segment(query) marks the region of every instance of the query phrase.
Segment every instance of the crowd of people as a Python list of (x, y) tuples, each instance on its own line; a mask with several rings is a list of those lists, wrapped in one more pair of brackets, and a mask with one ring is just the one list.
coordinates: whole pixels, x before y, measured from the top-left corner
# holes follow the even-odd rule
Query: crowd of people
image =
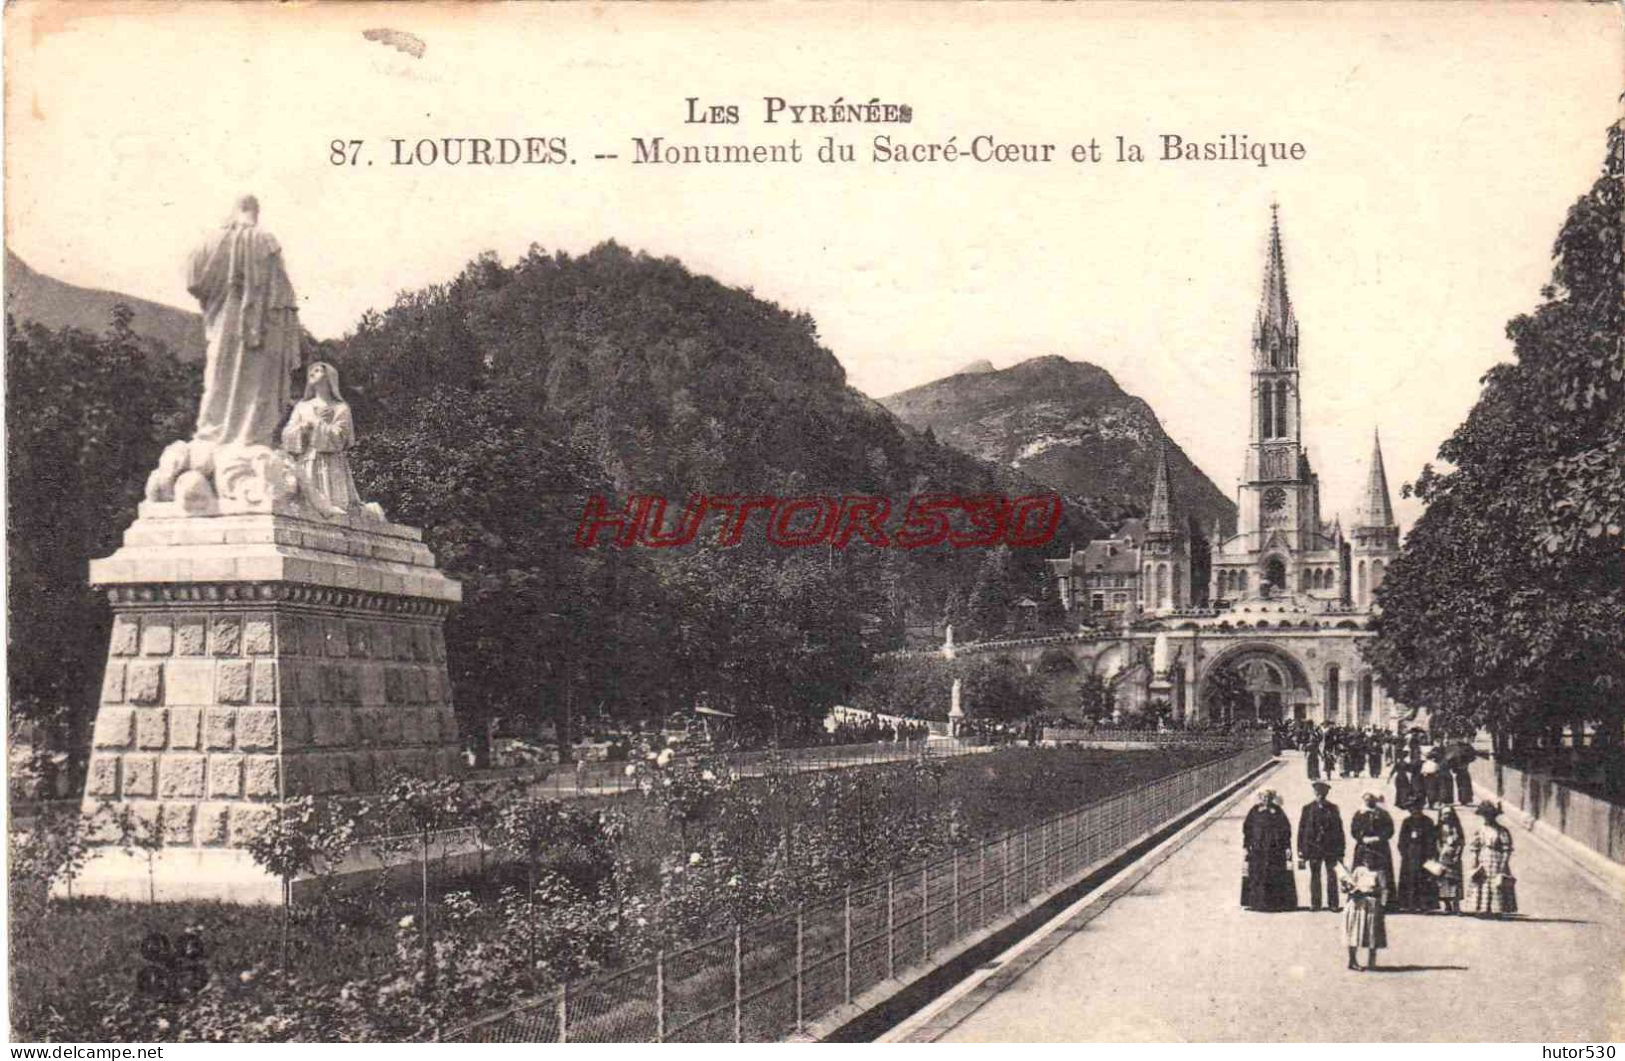
[(1461, 739), (1432, 741), (1426, 731), (1415, 727), (1405, 734), (1386, 732), (1375, 727), (1361, 728), (1298, 720), (1275, 725), (1271, 741), (1277, 754), (1287, 747), (1303, 752), (1308, 779), (1368, 777), (1391, 782), (1395, 807), (1407, 807), (1415, 796), (1431, 809), (1475, 802), (1469, 766), (1477, 754), (1469, 742)]
[[(1511, 869), (1512, 833), (1502, 824), (1499, 804), (1486, 800), (1474, 805), (1470, 780), (1451, 761), (1450, 750), (1424, 744), (1419, 732), (1401, 737), (1341, 727), (1292, 723), (1277, 729), (1277, 742), (1302, 749), (1315, 796), (1301, 808), (1295, 833), (1277, 791), (1264, 788), (1242, 824), (1245, 859), (1241, 906), (1256, 911), (1294, 910), (1299, 907), (1294, 867), (1308, 873), (1309, 909), (1341, 912), (1349, 968), (1359, 970), (1358, 949), (1368, 950), (1368, 969), (1387, 945), (1387, 915), (1394, 912), (1460, 914), (1464, 901), (1475, 915), (1496, 918), (1517, 913), (1516, 882)], [(1373, 779), (1387, 775), (1395, 784), (1395, 804), (1405, 812), (1397, 825), (1378, 786), (1368, 785), (1360, 795), (1361, 805), (1345, 827), (1341, 809), (1329, 799), (1332, 777), (1361, 777), (1361, 764)], [(1470, 805), (1479, 825), (1470, 836), (1456, 809)]]
[(836, 723), (832, 729), (818, 735), (816, 741), (806, 739), (805, 744), (842, 745), (881, 742), (903, 742), (925, 740), (930, 736), (930, 728), (925, 721), (914, 722), (884, 718), (876, 718), (863, 721), (843, 720)]

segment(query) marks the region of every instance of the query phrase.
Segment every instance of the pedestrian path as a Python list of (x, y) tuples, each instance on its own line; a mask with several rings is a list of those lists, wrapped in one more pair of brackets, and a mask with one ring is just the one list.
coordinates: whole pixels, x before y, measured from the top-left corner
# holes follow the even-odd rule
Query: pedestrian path
[[(1522, 917), (1501, 922), (1443, 915), (1392, 914), (1388, 920), (1389, 949), (1379, 952), (1379, 971), (1348, 972), (1339, 915), (1308, 911), (1308, 873), (1297, 872), (1299, 912), (1257, 913), (1239, 908), (1242, 818), (1253, 802), (1250, 796), (1234, 804), (1037, 963), (939, 1037), (944, 1041), (1541, 1041), (1559, 1043), (1611, 1041), (1625, 1037), (1625, 898), (1608, 892), (1541, 840), (1514, 827), (1514, 867)], [(1295, 830), (1299, 808), (1313, 797), (1300, 754), (1288, 752), (1281, 767), (1261, 782), (1280, 791)], [(1346, 826), (1372, 779), (1333, 779), (1331, 796)], [(1471, 837), (1478, 820), (1462, 807), (1463, 823)]]

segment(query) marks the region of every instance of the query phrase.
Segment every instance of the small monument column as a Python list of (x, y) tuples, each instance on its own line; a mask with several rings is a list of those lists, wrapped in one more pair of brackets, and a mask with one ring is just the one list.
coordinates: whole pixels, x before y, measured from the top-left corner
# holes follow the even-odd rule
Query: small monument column
[[(1159, 632), (1154, 641), (1152, 656), (1151, 677), (1148, 685), (1149, 703), (1153, 705), (1162, 704), (1173, 706), (1171, 696), (1173, 686), (1170, 674), (1171, 655), (1168, 635), (1164, 632)], [(1158, 715), (1157, 723), (1159, 730), (1163, 725), (1163, 719)]]
[(345, 456), (355, 431), (335, 367), (320, 362), (306, 368), (303, 397), (289, 412), (289, 344), (298, 349), (291, 291), (275, 240), (258, 227), (258, 203), (240, 200), (238, 215), (194, 255), (189, 288), (202, 304), (209, 341), (203, 398), (194, 437), (166, 448), (119, 550), (90, 564), (90, 583), (107, 593), (114, 619), (83, 800), (94, 851), (75, 893), (145, 899), (148, 887), (147, 858), (119, 851), (117, 817), (125, 810), (138, 830), (162, 841), (152, 869), (157, 898), (279, 902), (281, 884), (254, 863), (244, 846), (289, 796), (365, 794), (391, 772), (434, 778), (462, 769), (442, 627), (462, 589), (440, 572), (418, 529), (387, 522), (380, 508), (359, 499)]

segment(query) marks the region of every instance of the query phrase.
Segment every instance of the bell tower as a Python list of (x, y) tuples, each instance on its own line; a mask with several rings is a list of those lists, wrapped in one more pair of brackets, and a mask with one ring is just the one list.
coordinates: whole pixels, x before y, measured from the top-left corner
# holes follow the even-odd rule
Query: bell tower
[(1191, 606), (1191, 546), (1175, 501), (1166, 443), (1160, 445), (1142, 550), (1142, 598), (1148, 610), (1175, 610)]
[(1253, 327), (1248, 450), (1238, 500), (1240, 533), (1248, 536), (1252, 549), (1265, 549), (1272, 542), (1283, 542), (1291, 552), (1314, 548), (1321, 529), (1318, 502), (1318, 477), (1313, 473), (1302, 445), (1302, 409), (1299, 361), (1299, 329), (1288, 291), (1277, 206), (1273, 205), (1261, 298)]

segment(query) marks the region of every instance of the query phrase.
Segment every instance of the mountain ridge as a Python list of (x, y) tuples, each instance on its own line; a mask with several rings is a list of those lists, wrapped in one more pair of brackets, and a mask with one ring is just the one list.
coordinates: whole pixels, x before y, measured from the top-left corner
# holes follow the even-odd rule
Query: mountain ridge
[(114, 305), (125, 304), (135, 312), (130, 326), (136, 334), (163, 344), (181, 361), (201, 361), (206, 351), (201, 315), (186, 310), (117, 292), (70, 284), (34, 269), (8, 248), (4, 259), (5, 311), (20, 321), (33, 321), (49, 328), (73, 327), (92, 334), (102, 334), (110, 326)]
[(1167, 434), (1149, 403), (1124, 391), (1108, 371), (1092, 363), (1048, 353), (993, 372), (960, 372), (880, 399), (881, 404), (913, 428), (930, 431), (938, 440), (997, 466), (1010, 468), (1079, 500), (1106, 521), (1145, 512), (1158, 453), (1166, 444), (1177, 508), (1205, 534), (1215, 518), (1227, 528), (1235, 526), (1235, 505)]

